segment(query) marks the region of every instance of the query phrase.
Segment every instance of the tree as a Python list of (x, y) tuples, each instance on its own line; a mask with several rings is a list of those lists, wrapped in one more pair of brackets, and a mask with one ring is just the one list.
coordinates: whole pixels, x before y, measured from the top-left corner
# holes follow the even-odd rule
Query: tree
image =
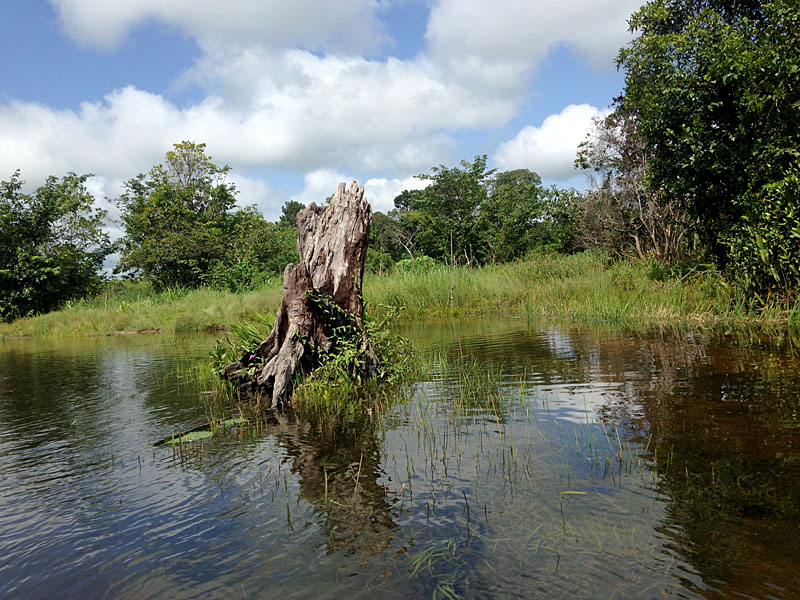
[(800, 224), (792, 189), (800, 162), (800, 9), (794, 0), (652, 0), (631, 17), (631, 27), (641, 35), (619, 54), (619, 65), (626, 70), (625, 90), (620, 106), (637, 120), (636, 134), (649, 150), (647, 184), (683, 204), (695, 220), (699, 235), (719, 265), (744, 274), (749, 285), (762, 290), (774, 286), (788, 291), (800, 282), (796, 267), (800, 262), (800, 238), (790, 237), (793, 241), (781, 248), (772, 245), (783, 233), (793, 236)]
[(575, 163), (577, 167), (593, 170), (596, 175), (591, 177), (591, 187), (583, 203), (584, 212), (580, 221), (579, 236), (586, 247), (599, 247), (621, 255), (641, 258), (650, 253), (657, 259), (672, 263), (684, 250), (688, 221), (685, 209), (676, 197), (667, 194), (661, 189), (647, 186), (648, 166), (651, 152), (637, 132), (637, 120), (618, 105), (615, 111), (607, 117), (595, 119), (593, 129), (579, 148)]
[(483, 229), (491, 259), (502, 262), (512, 260), (520, 257), (533, 248), (546, 245), (553, 241), (552, 232), (545, 213), (546, 197), (539, 175), (526, 168), (499, 173), (487, 183), (489, 188), (486, 200), (480, 208), (481, 218), (484, 222)]
[(7, 320), (53, 310), (70, 300), (79, 298), (94, 291), (103, 279), (99, 272), (110, 249), (109, 236), (101, 229), (107, 217), (105, 211), (93, 207), (93, 196), (86, 189), (85, 182), (91, 175), (68, 174), (59, 180), (52, 176), (31, 195), (21, 193), (23, 183), (18, 170), (8, 181), (0, 182), (0, 300), (0, 319)]
[(423, 215), (425, 222), (415, 237), (418, 245), (424, 253), (435, 258), (449, 260), (451, 253), (451, 239), (454, 260), (468, 264), (484, 262), (489, 252), (484, 233), (486, 222), (480, 219), (480, 208), (488, 197), (487, 186), (495, 170), (486, 169), (487, 156), (475, 156), (474, 162), (462, 161), (460, 167), (449, 168), (442, 165), (433, 168), (431, 174), (421, 174), (418, 178), (431, 181), (430, 185), (407, 196), (409, 213), (417, 211)]
[(153, 167), (147, 175), (141, 174), (125, 183), (125, 191), (117, 201), (125, 228), (125, 236), (120, 240), (121, 258), (117, 271), (138, 273), (160, 288), (172, 285), (197, 286), (215, 263), (224, 259), (225, 241), (230, 239), (234, 223), (228, 212), (234, 207), (236, 190), (233, 185), (224, 180), (230, 168), (216, 166), (205, 153), (205, 145), (185, 141), (174, 145), (174, 149), (166, 154), (166, 163)]
[(238, 292), (257, 288), (273, 276), (282, 274), (286, 265), (297, 260), (296, 239), (297, 226), (286, 227), (265, 220), (261, 213), (252, 205), (229, 214), (230, 222), (226, 228), (229, 233), (222, 241), (223, 246), (219, 250), (219, 257), (212, 262), (208, 272), (201, 277), (201, 282), (212, 287)]
[(305, 207), (305, 205), (298, 201), (290, 200), (283, 205), (282, 209), (282, 213), (279, 219), (278, 224), (283, 227), (296, 227), (297, 223), (297, 213)]

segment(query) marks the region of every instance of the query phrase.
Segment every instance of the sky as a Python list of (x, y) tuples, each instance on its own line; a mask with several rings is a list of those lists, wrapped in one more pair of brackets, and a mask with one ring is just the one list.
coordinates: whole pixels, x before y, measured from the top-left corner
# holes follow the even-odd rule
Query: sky
[(604, 114), (623, 86), (623, 74), (616, 69), (615, 56), (632, 39), (626, 21), (642, 0), (149, 0), (0, 0), (0, 180), (7, 180), (18, 168), (29, 190), (41, 185), (48, 175), (93, 173), (87, 185), (101, 206), (112, 209), (125, 181), (162, 162), (174, 143), (186, 140), (205, 144), (216, 165), (229, 165), (241, 205), (257, 204), (268, 220), (277, 220), (285, 201), (320, 202), (332, 194), (340, 181), (361, 183), (375, 210), (391, 211), (395, 195), (423, 184), (414, 176), (485, 154), (498, 170), (525, 168), (538, 172), (547, 185), (584, 187), (586, 178), (572, 167), (577, 145), (584, 139), (594, 117)]

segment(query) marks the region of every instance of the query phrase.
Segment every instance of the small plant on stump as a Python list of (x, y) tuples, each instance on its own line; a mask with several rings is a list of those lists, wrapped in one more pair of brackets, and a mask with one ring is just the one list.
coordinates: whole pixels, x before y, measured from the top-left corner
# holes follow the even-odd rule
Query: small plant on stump
[(301, 375), (310, 373), (323, 364), (327, 369), (342, 370), (355, 382), (365, 378), (386, 378), (389, 373), (374, 347), (369, 328), (364, 322), (361, 291), (372, 211), (364, 195), (364, 189), (354, 182), (348, 190), (342, 182), (328, 206), (320, 207), (313, 203), (297, 213), (299, 264), (288, 264), (284, 273), (283, 297), (272, 331), (266, 339), (223, 368), (224, 377), (233, 383), (241, 393), (270, 397), (270, 408), (275, 409), (290, 403), (296, 379)]

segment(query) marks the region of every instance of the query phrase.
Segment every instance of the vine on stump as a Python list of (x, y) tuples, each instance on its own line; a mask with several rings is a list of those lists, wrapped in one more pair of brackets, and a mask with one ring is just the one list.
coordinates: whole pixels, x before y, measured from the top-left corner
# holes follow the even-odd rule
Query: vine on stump
[(371, 377), (382, 376), (385, 372), (365, 332), (361, 291), (372, 213), (370, 205), (364, 196), (364, 188), (353, 182), (348, 190), (341, 182), (328, 207), (322, 207), (312, 203), (297, 214), (299, 264), (288, 264), (284, 273), (282, 301), (272, 331), (263, 342), (224, 369), (224, 377), (233, 382), (242, 393), (266, 395), (271, 398), (271, 409), (287, 405), (290, 401), (296, 374), (310, 372), (343, 346), (350, 348), (356, 343), (358, 354), (355, 364), (359, 373)]

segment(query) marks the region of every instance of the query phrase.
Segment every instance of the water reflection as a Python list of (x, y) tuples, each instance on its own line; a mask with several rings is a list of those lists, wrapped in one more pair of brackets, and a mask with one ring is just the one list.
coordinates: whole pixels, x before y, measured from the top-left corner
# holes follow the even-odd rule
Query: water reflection
[(0, 468), (6, 483), (0, 490), (0, 573), (7, 597), (330, 597), (374, 595), (492, 597), (800, 597), (796, 576), (800, 561), (800, 478), (797, 346), (786, 338), (663, 331), (637, 333), (488, 319), (426, 326), (405, 331), (421, 347), (441, 352), (431, 377), (407, 389), (408, 398), (387, 408), (378, 405), (325, 423), (313, 423), (289, 413), (220, 431), (206, 442), (179, 450), (152, 447), (153, 441), (200, 424), (207, 416), (196, 390), (180, 385), (179, 367), (204, 356), (214, 341), (209, 336), (170, 341), (162, 336), (44, 343), (12, 342), (0, 347)]
[(379, 480), (385, 475), (382, 469), (382, 442), (379, 438), (379, 425), (375, 416), (365, 413), (331, 427), (314, 427), (290, 412), (270, 419), (262, 431), (276, 440), (284, 451), (292, 473), (299, 476), (299, 497), (309, 503), (317, 514), (322, 516), (322, 528), (327, 552), (332, 553), (346, 548), (351, 552), (364, 552), (376, 554), (386, 549), (392, 541), (392, 532), (397, 526), (393, 520), (392, 507), (397, 500)]
[[(663, 521), (655, 530), (668, 540), (665, 545), (686, 561), (701, 579), (680, 578), (681, 588), (705, 596), (745, 595), (755, 597), (793, 597), (800, 594), (797, 572), (800, 553), (800, 406), (800, 374), (795, 343), (785, 337), (748, 334), (649, 332), (642, 334), (599, 329), (589, 334), (584, 330), (533, 329), (527, 337), (512, 328), (506, 333), (495, 331), (493, 344), (481, 345), (485, 323), (462, 333), (460, 341), (448, 344), (452, 356), (468, 355), (491, 364), (501, 356), (511, 373), (520, 371), (517, 365), (535, 365), (529, 393), (539, 395), (557, 390), (584, 397), (587, 412), (572, 414), (574, 422), (594, 418), (623, 432), (622, 439), (645, 447), (649, 469), (658, 476), (650, 487), (666, 500)], [(563, 393), (548, 413), (564, 419)]]

